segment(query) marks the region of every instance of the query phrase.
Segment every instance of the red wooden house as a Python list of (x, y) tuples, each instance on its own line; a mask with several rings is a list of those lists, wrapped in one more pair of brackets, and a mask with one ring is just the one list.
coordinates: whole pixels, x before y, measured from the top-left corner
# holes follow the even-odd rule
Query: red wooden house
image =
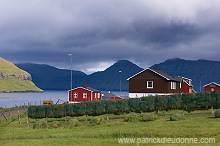
[(220, 91), (220, 84), (219, 84), (215, 82), (212, 82), (203, 86), (204, 87), (204, 91)]
[(195, 91), (192, 88), (192, 80), (187, 78), (178, 76), (179, 77), (174, 76), (170, 76), (158, 70), (158, 66), (157, 65), (156, 69), (152, 69), (148, 68), (138, 73), (127, 79), (129, 82), (129, 97), (132, 98), (147, 96), (154, 95), (162, 95), (180, 93), (191, 93)]
[(90, 87), (87, 87), (87, 84), (84, 84), (84, 87), (78, 87), (68, 91), (68, 99), (69, 103), (73, 103), (82, 102), (88, 101), (101, 100), (102, 97), (101, 92), (101, 91), (94, 89)]

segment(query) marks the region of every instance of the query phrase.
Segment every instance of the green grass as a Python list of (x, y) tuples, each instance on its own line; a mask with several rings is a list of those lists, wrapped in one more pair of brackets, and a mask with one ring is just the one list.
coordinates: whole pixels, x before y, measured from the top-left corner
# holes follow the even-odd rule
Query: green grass
[[(186, 138), (215, 138), (217, 143), (209, 145), (220, 145), (220, 129), (219, 127), (220, 119), (212, 118), (215, 116), (209, 112), (211, 111), (197, 111), (190, 113), (185, 113), (183, 120), (175, 121), (169, 121), (170, 115), (177, 113), (181, 113), (181, 111), (173, 110), (175, 111), (169, 111), (164, 113), (160, 112), (159, 115), (155, 121), (141, 122), (124, 122), (124, 118), (128, 114), (118, 115), (109, 115), (110, 121), (105, 120), (101, 125), (97, 125), (91, 124), (90, 120), (94, 117), (88, 117), (88, 121), (85, 121), (87, 116), (77, 117), (76, 118), (80, 123), (79, 127), (65, 128), (65, 118), (61, 118), (57, 119), (56, 118), (48, 119), (47, 125), (51, 125), (55, 121), (61, 124), (58, 128), (54, 128), (50, 126), (45, 129), (33, 129), (33, 126), (36, 120), (34, 119), (30, 119), (30, 123), (27, 123), (27, 119), (26, 115), (23, 115), (21, 124), (18, 124), (18, 121), (10, 122), (5, 122), (1, 124), (0, 129), (0, 145), (68, 145), (118, 145), (118, 138), (143, 138), (158, 137), (179, 138), (177, 137)], [(107, 115), (103, 115), (98, 117), (104, 119), (105, 119)], [(40, 121), (46, 121), (46, 119), (40, 119)], [(72, 117), (67, 117), (67, 119), (72, 119)], [(188, 145), (193, 145), (191, 144), (185, 144)]]
[[(22, 70), (16, 66), (12, 63), (8, 61), (7, 61), (0, 57), (0, 91), (44, 91), (35, 86), (37, 85), (35, 85), (31, 80), (23, 80), (23, 78), (21, 80), (21, 77), (25, 77), (26, 75), (26, 77), (30, 76), (29, 73), (23, 70)], [(18, 76), (20, 76), (20, 78), (16, 78), (15, 75)]]
[(0, 79), (0, 91), (43, 91), (40, 88), (36, 87), (34, 83), (32, 81), (28, 80), (20, 80), (16, 78), (12, 77), (10, 78), (8, 78)]
[(20, 75), (23, 74), (28, 74), (26, 71), (22, 70), (17, 67), (12, 63), (0, 57), (0, 71), (1, 73), (16, 74)]

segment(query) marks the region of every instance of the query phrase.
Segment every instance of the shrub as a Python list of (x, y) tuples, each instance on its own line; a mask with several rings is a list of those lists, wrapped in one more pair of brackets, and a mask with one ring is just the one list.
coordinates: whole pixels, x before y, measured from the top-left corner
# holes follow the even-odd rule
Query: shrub
[(95, 125), (100, 125), (104, 123), (104, 120), (103, 119), (98, 117), (95, 117), (90, 120), (90, 124)]
[(146, 113), (142, 113), (140, 116), (140, 120), (141, 122), (154, 121), (156, 120), (156, 116), (153, 114)]
[(139, 121), (139, 117), (138, 114), (134, 113), (129, 113), (131, 114), (127, 114), (124, 118), (124, 122), (135, 122)]
[(220, 118), (220, 109), (218, 109), (215, 113), (215, 118)]
[(170, 121), (177, 121), (183, 119), (183, 116), (180, 114), (174, 114), (170, 116)]
[(43, 121), (36, 121), (33, 126), (34, 129), (40, 129), (47, 128), (47, 123)]
[(61, 123), (57, 121), (53, 121), (50, 125), (50, 127), (54, 128), (58, 128), (63, 126), (62, 125)]
[(72, 119), (68, 120), (66, 127), (71, 128), (77, 127), (80, 126), (80, 122), (76, 119)]

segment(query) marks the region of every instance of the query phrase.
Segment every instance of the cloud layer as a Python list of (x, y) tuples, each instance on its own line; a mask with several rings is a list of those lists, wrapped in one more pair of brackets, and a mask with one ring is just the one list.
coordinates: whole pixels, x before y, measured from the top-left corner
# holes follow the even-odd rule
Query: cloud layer
[(64, 68), (68, 68), (70, 59), (67, 54), (73, 52), (74, 69), (81, 70), (89, 72), (106, 67), (115, 61), (122, 59), (127, 59), (133, 61), (144, 68), (168, 59), (178, 57), (186, 59), (204, 59), (219, 60), (220, 32), (219, 26), (220, 8), (220, 1), (216, 0), (191, 0), (193, 1), (175, 0), (119, 0), (92, 0), (62, 0), (64, 1), (56, 0), (15, 0), (17, 1), (9, 0), (5, 1), (0, 1), (0, 49), (2, 57), (15, 63), (24, 62), (44, 63)]

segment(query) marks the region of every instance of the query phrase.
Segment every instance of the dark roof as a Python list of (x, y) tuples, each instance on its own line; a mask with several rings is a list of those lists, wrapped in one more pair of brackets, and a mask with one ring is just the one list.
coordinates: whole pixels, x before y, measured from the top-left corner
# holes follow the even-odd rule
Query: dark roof
[(176, 81), (180, 82), (182, 78), (180, 77), (174, 76), (170, 76), (165, 73), (158, 70), (150, 69), (157, 73), (165, 77), (170, 80), (175, 81)]
[(89, 87), (83, 87), (94, 92), (100, 92), (102, 91)]
[(134, 75), (127, 79), (128, 80), (129, 80), (139, 74), (147, 70), (149, 70), (155, 73), (168, 80), (181, 82), (182, 78), (183, 77), (179, 77), (173, 76), (175, 77), (170, 76), (165, 73), (158, 70), (148, 68), (144, 70), (143, 70), (140, 72)]
[(112, 97), (118, 97), (116, 95), (111, 92), (102, 92), (104, 95), (105, 96), (109, 98)]

